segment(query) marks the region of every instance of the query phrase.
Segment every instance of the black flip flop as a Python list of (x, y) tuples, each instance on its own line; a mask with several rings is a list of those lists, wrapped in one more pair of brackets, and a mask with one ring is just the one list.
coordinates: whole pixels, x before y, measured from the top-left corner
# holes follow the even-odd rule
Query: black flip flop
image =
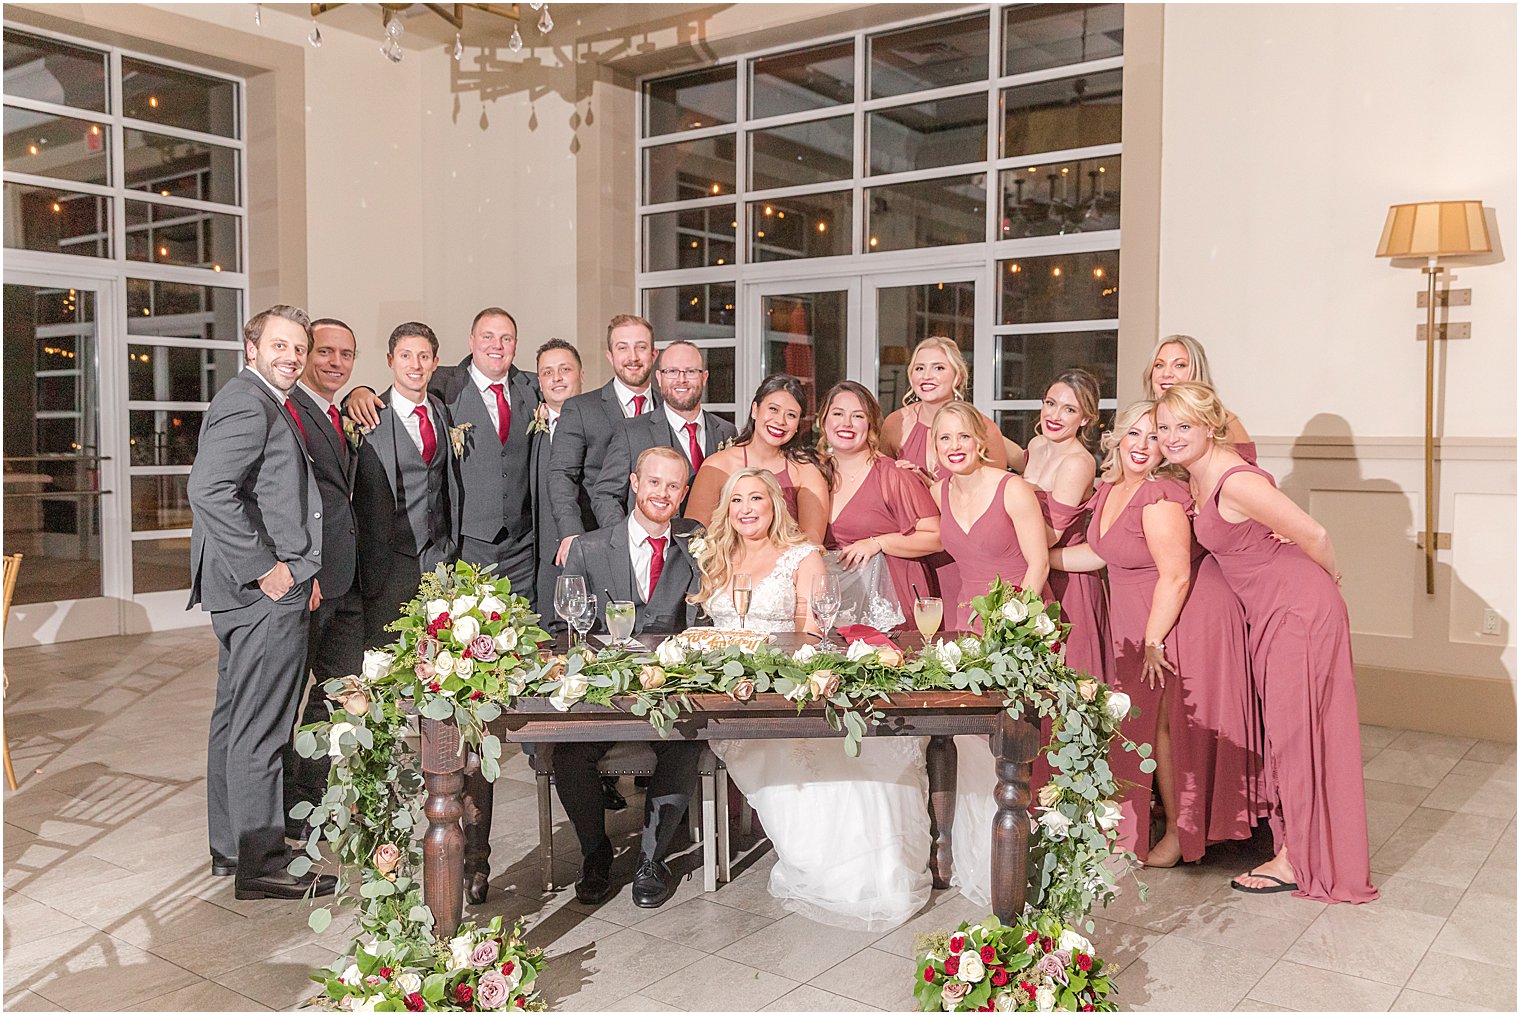
[(1286, 882), (1274, 876), (1251, 872), (1239, 877), (1252, 877), (1274, 882), (1274, 886), (1262, 887), (1250, 887), (1239, 884), (1236, 880), (1232, 879), (1230, 883), (1232, 889), (1249, 894), (1271, 894), (1296, 891), (1299, 886), (1295, 883)]

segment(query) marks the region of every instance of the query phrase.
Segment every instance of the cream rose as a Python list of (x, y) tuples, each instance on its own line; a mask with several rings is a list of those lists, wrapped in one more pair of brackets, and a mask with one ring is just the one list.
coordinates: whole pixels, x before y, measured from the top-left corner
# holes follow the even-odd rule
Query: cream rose
[(1048, 614), (1041, 612), (1035, 616), (1033, 628), (1036, 635), (1043, 638), (1048, 638), (1054, 635), (1057, 630), (1055, 623), (1051, 619)]
[(1092, 955), (1093, 947), (1090, 941), (1076, 931), (1069, 929), (1064, 929), (1057, 942), (1057, 949), (1073, 952), (1082, 952)]
[(935, 654), (943, 665), (952, 672), (957, 671), (963, 658), (963, 652), (959, 645), (953, 641), (940, 641), (937, 646)]
[(985, 975), (985, 966), (979, 954), (976, 950), (969, 949), (962, 954), (957, 974), (957, 978), (969, 984), (978, 983)]
[(812, 644), (804, 644), (792, 653), (794, 661), (801, 663), (805, 663), (812, 659), (818, 652)]
[(1131, 709), (1131, 699), (1126, 693), (1119, 691), (1112, 691), (1109, 695), (1105, 705), (1105, 711), (1109, 718), (1116, 722), (1121, 721), (1127, 717)]
[(661, 642), (656, 651), (657, 660), (665, 667), (678, 666), (685, 662), (686, 654), (684, 649), (676, 638), (670, 637)]
[(1054, 990), (1047, 986), (1041, 986), (1036, 991), (1035, 1000), (1036, 1010), (1046, 1012), (1054, 1010), (1056, 998)]
[(875, 650), (871, 645), (862, 640), (856, 640), (849, 644), (846, 655), (850, 661), (859, 661), (873, 654)]
[(340, 744), (340, 738), (344, 733), (351, 732), (357, 728), (353, 724), (346, 722), (338, 722), (331, 727), (329, 735), (329, 758), (342, 758), (342, 750)]
[(1018, 1010), (1019, 1001), (1011, 990), (1003, 990), (997, 994), (993, 1001), (994, 1010), (1000, 1012), (1014, 1012)]
[(429, 622), (436, 620), (438, 616), (448, 611), (449, 607), (449, 603), (445, 600), (439, 599), (433, 599), (426, 602), (426, 614)]
[(1020, 600), (1015, 599), (1004, 603), (1000, 611), (1003, 618), (1012, 623), (1020, 623), (1028, 617), (1028, 607)]
[(888, 667), (896, 667), (901, 666), (904, 660), (902, 652), (894, 646), (884, 646), (877, 649), (877, 657), (881, 664)]
[(568, 674), (563, 677), (559, 688), (550, 695), (550, 702), (552, 706), (561, 711), (566, 711), (576, 702), (584, 698), (589, 689), (589, 677), (583, 672), (579, 672), (573, 675)]
[(356, 964), (350, 964), (339, 977), (339, 981), (349, 986), (357, 986), (362, 984), (363, 980), (363, 976)]
[(469, 935), (459, 935), (449, 940), (449, 953), (448, 968), (451, 973), (468, 968), (474, 948), (474, 943)]
[(1096, 696), (1098, 688), (1097, 681), (1092, 679), (1082, 679), (1077, 682), (1077, 689), (1080, 696), (1086, 701), (1090, 702), (1094, 700)]
[(1100, 828), (1106, 832), (1117, 827), (1121, 819), (1122, 813), (1118, 804), (1111, 800), (1102, 800), (1095, 806), (1095, 818)]
[(661, 667), (654, 665), (646, 665), (641, 668), (638, 679), (642, 690), (653, 691), (663, 686), (666, 681), (666, 674)]
[(840, 684), (839, 676), (830, 669), (820, 669), (810, 674), (808, 680), (815, 698), (829, 698), (838, 692)]
[(420, 992), (423, 980), (419, 974), (411, 972), (404, 972), (397, 976), (395, 982), (403, 995)]
[(506, 653), (512, 651), (518, 643), (518, 633), (514, 628), (508, 627), (498, 634), (494, 640), (496, 648), (500, 653)]
[(474, 658), (470, 657), (461, 656), (455, 660), (454, 669), (455, 675), (467, 679), (471, 676), (476, 665)]
[(481, 626), (479, 621), (471, 616), (460, 615), (454, 618), (451, 628), (451, 635), (456, 644), (462, 647), (466, 647), (480, 634)]
[(393, 657), (387, 652), (371, 649), (364, 652), (361, 671), (365, 681), (374, 682), (388, 675), (391, 671), (394, 661)]
[(455, 657), (447, 650), (440, 650), (433, 661), (434, 672), (436, 677), (441, 678), (448, 676), (454, 673), (456, 661)]
[(485, 618), (490, 619), (494, 613), (505, 617), (508, 612), (506, 603), (493, 595), (487, 595), (481, 599), (478, 605), (481, 613)]
[(743, 702), (751, 700), (754, 696), (755, 692), (755, 685), (753, 680), (749, 678), (742, 678), (736, 682), (730, 692), (731, 696), (737, 700)]
[(1061, 789), (1052, 782), (1041, 787), (1038, 793), (1038, 801), (1041, 806), (1047, 808), (1054, 807), (1060, 800), (1062, 793)]
[(1040, 825), (1049, 837), (1056, 840), (1066, 839), (1072, 824), (1071, 820), (1058, 810), (1051, 809), (1044, 812), (1038, 819)]
[(455, 598), (449, 606), (449, 612), (451, 617), (456, 623), (479, 604), (479, 597), (471, 595), (464, 595)]
[(785, 692), (784, 697), (788, 700), (796, 702), (806, 700), (811, 696), (812, 684), (810, 679), (805, 679), (800, 681), (789, 691)]

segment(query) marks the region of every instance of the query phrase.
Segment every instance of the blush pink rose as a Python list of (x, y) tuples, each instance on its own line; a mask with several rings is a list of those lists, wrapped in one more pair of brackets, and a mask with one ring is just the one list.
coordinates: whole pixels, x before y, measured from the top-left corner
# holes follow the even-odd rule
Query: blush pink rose
[(474, 659), (480, 662), (490, 662), (495, 660), (498, 655), (494, 639), (488, 635), (480, 635), (473, 639), (468, 647), (468, 651)]
[(481, 968), (494, 966), (500, 953), (498, 943), (493, 939), (488, 939), (478, 944), (470, 955), (470, 964)]

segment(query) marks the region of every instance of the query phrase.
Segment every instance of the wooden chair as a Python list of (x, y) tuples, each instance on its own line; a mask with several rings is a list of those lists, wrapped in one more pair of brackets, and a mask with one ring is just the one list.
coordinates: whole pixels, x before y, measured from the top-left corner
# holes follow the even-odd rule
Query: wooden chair
[[(23, 554), (18, 553), (3, 556), (3, 612), (0, 612), (0, 638), (2, 638), (5, 627), (8, 623), (8, 616)], [(3, 722), (3, 711), (0, 711), (0, 749), (3, 749), (3, 763), (6, 782), (9, 788), (13, 790), (18, 786), (14, 771)], [(8, 674), (3, 674), (3, 690), (8, 693)]]

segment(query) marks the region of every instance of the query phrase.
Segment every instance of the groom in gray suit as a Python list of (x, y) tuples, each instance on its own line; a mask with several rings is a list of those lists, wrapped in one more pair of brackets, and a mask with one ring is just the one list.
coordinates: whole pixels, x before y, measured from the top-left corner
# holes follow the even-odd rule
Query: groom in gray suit
[[(629, 480), (635, 505), (628, 517), (576, 539), (570, 546), (564, 573), (583, 575), (592, 594), (607, 589), (618, 599), (635, 603), (635, 632), (679, 632), (694, 624), (696, 608), (685, 600), (699, 587), (699, 573), (687, 543), (696, 524), (676, 517), (687, 490), (688, 462), (677, 450), (661, 446), (643, 451)], [(664, 861), (696, 784), (700, 744), (672, 739), (651, 743), (659, 759), (647, 787), (640, 862), (631, 885), (633, 902), (643, 908), (659, 907), (674, 893), (675, 881)], [(611, 844), (605, 832), (602, 789), (596, 765), (611, 743), (562, 743), (555, 748), (554, 768), (560, 799), (578, 835), (583, 855), (582, 875), (575, 888), (578, 901), (595, 905), (610, 897)]]
[(220, 645), (217, 688), (208, 737), (207, 806), (213, 877), (235, 874), (236, 899), (290, 898), (333, 893), (336, 878), (311, 872), (298, 877), (286, 871), (292, 855), (284, 840), (281, 748), (290, 737), (304, 682), (309, 616), (320, 600), (313, 581), (322, 565), (323, 504), (307, 450), (308, 433), (288, 395), (302, 372), (312, 338), (309, 316), (298, 308), (279, 304), (251, 318), (244, 327), (245, 368), (217, 393), (206, 411), (187, 491), (193, 514), (190, 607), (200, 604), (209, 612)]

